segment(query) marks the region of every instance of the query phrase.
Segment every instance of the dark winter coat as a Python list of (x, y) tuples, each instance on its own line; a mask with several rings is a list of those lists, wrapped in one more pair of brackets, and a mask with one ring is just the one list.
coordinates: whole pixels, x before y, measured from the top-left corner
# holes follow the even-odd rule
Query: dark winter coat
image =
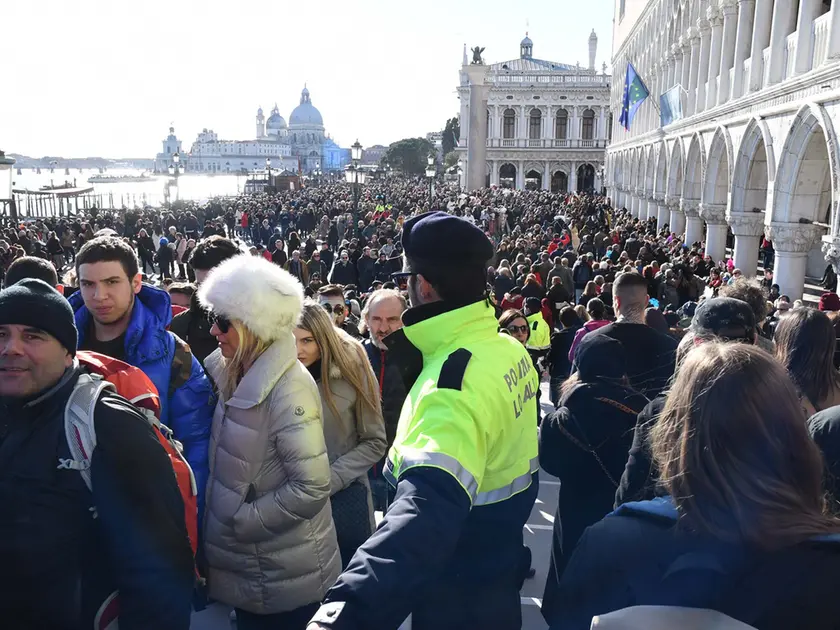
[(586, 528), (597, 522), (612, 511), (617, 484), (625, 465), (637, 415), (648, 402), (644, 396), (624, 386), (603, 382), (578, 385), (562, 399), (557, 410), (543, 420), (540, 435), (540, 463), (543, 470), (559, 478), (561, 484), (557, 512), (555, 519), (551, 562), (544, 595), (543, 612), (550, 617), (555, 605), (559, 580), (575, 546)]
[(393, 443), (402, 407), (407, 395), (407, 391), (398, 366), (388, 352), (377, 347), (369, 339), (362, 342), (378, 382), (386, 431), (387, 442), (389, 448)]
[(677, 512), (668, 498), (628, 504), (588, 529), (580, 540), (562, 578), (549, 622), (551, 630), (587, 630), (594, 616), (637, 605), (676, 606), (713, 609), (761, 630), (789, 630), (795, 628), (814, 630), (835, 630), (840, 616), (840, 600), (836, 595), (836, 585), (840, 577), (840, 538), (836, 534), (774, 551), (762, 551), (736, 544), (727, 544), (702, 536), (691, 534), (677, 527)]
[(656, 483), (658, 479), (658, 469), (653, 463), (650, 447), (649, 435), (652, 428), (663, 408), (666, 400), (664, 395), (660, 395), (649, 403), (638, 416), (633, 434), (633, 440), (628, 455), (626, 465), (615, 496), (615, 508), (625, 503), (653, 499), (656, 495)]
[(105, 394), (96, 405), (93, 418), (98, 443), (91, 460), (92, 493), (77, 470), (59, 467), (59, 460), (71, 458), (65, 432), (64, 409), (79, 377), (76, 368), (70, 368), (55, 386), (30, 402), (7, 399), (0, 400), (0, 503), (0, 558), (4, 567), (0, 581), (0, 613), (5, 627), (69, 629), (93, 628), (97, 611), (113, 590), (119, 590), (119, 627), (128, 630), (186, 630), (190, 624), (190, 606), (193, 587), (193, 560), (184, 519), (183, 503), (167, 456), (148, 423), (130, 403), (113, 394)]
[(345, 286), (350, 284), (357, 285), (358, 279), (355, 266), (349, 262), (345, 264), (340, 261), (335, 263), (329, 279), (331, 283)]
[(374, 273), (374, 265), (376, 264), (377, 260), (366, 255), (362, 255), (357, 262), (357, 266), (359, 282), (359, 289), (362, 291), (367, 291), (373, 283)]
[(579, 326), (560, 330), (551, 335), (551, 348), (548, 357), (549, 371), (551, 378), (567, 378), (571, 375), (572, 362), (567, 358)]

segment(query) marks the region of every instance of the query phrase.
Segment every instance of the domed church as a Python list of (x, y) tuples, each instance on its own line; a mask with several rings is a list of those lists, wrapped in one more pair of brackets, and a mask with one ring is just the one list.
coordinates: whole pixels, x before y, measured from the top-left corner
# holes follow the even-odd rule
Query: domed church
[(299, 105), (292, 111), (287, 125), (276, 104), (269, 117), (265, 120), (261, 107), (257, 112), (257, 140), (273, 139), (290, 144), (292, 157), (299, 158), (301, 170), (306, 174), (318, 168), (325, 170), (340, 168), (340, 164), (332, 164), (333, 160), (331, 155), (325, 155), (324, 146), (329, 144), (321, 113), (312, 103), (309, 89), (305, 85), (301, 93)]

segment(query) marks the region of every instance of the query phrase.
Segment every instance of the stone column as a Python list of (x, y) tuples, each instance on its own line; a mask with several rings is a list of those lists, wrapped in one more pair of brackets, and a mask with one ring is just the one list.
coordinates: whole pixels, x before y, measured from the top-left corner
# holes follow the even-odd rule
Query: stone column
[(786, 53), (786, 38), (796, 28), (796, 6), (791, 0), (777, 0), (774, 5), (770, 41), (771, 49), (769, 59), (768, 85), (773, 85), (784, 80), (784, 65)]
[(466, 187), (469, 191), (485, 187), (486, 181), (487, 112), (487, 102), (491, 86), (485, 83), (486, 74), (488, 67), (484, 65), (475, 64), (463, 66), (463, 70), (469, 78), (470, 84), (469, 119), (469, 131), (467, 153), (467, 168)]
[[(527, 140), (529, 132), (528, 128), (526, 112), (526, 108), (524, 105), (520, 107), (520, 113), (519, 128), (516, 134), (515, 133), (517, 139), (525, 139), (526, 141), (525, 146), (527, 146)], [(519, 142), (517, 142), (517, 146), (521, 146)]]
[(657, 229), (659, 230), (663, 229), (666, 224), (669, 224), (669, 212), (664, 200), (664, 196), (660, 194), (654, 196), (657, 206), (657, 212), (656, 216), (657, 222)]
[(726, 205), (722, 204), (713, 204), (701, 203), (699, 206), (699, 212), (700, 216), (706, 223), (706, 232), (705, 251), (707, 255), (711, 256), (715, 263), (725, 258), (726, 248), (726, 239), (728, 226), (725, 219)]
[(696, 200), (691, 200), (683, 199), (682, 204), (683, 212), (686, 218), (685, 242), (689, 247), (695, 243), (703, 240), (703, 221), (700, 217), (698, 207), (700, 203)]
[(799, 11), (797, 21), (797, 43), (795, 60), (788, 60), (788, 64), (794, 64), (794, 75), (800, 75), (810, 70), (812, 66), (814, 41), (813, 32), (813, 23), (821, 14), (822, 0), (800, 0)]
[(499, 186), (499, 170), (500, 166), (498, 160), (492, 160), (491, 163), (491, 172), (490, 176), (491, 186)]
[(765, 212), (750, 212), (748, 213), (729, 213), (726, 218), (735, 236), (734, 267), (740, 269), (746, 278), (756, 276), (761, 237), (764, 231)]
[(666, 203), (669, 209), (669, 225), (670, 231), (680, 237), (682, 237), (685, 231), (686, 219), (684, 214), (680, 208), (680, 198), (666, 198)]
[[(691, 64), (694, 57), (694, 48), (690, 39), (680, 38), (679, 43), (679, 47), (682, 52), (683, 58), (683, 62), (681, 70), (681, 75), (675, 79), (679, 82), (684, 90), (689, 91), (690, 80)], [(691, 114), (684, 112), (686, 116)]]
[(672, 67), (670, 79), (665, 86), (665, 89), (670, 89), (682, 78), (682, 69), (685, 62), (683, 52), (681, 47), (674, 45), (672, 48), (674, 52), (670, 55), (669, 66)]
[(773, 243), (775, 251), (774, 282), (779, 285), (781, 294), (789, 296), (791, 300), (801, 299), (803, 295), (808, 253), (819, 239), (822, 233), (822, 229), (813, 225), (781, 223), (770, 223), (766, 228), (766, 233)]
[[(769, 45), (773, 5), (773, 0), (756, 1), (751, 47), (751, 64), (749, 82), (749, 92), (756, 91), (762, 88), (764, 70), (763, 65), (763, 51)], [(778, 0), (783, 3), (789, 0)]]
[(708, 80), (711, 39), (711, 25), (706, 19), (700, 18), (698, 21), (698, 28), (701, 34), (700, 51), (700, 56), (698, 66), (698, 72), (696, 106), (695, 113), (700, 113), (705, 110), (706, 100), (706, 84)]
[(700, 31), (696, 29), (692, 29), (692, 34), (690, 40), (691, 49), (689, 74), (688, 97), (688, 105), (686, 115), (688, 117), (696, 113), (698, 100), (697, 98), (699, 69), (700, 63), (700, 52), (701, 42)]
[(652, 218), (656, 218), (657, 214), (657, 203), (654, 196), (651, 194), (646, 196), (647, 201), (646, 208), (646, 213), (645, 218), (648, 219)]
[(840, 7), (834, 5), (831, 10), (828, 43), (827, 57), (826, 61), (834, 59), (840, 58)]
[(550, 190), (551, 171), (550, 166), (550, 162), (546, 159), (545, 166), (544, 175), (542, 181), (542, 190)]
[(751, 41), (755, 7), (755, 0), (738, 0), (737, 31), (736, 36), (733, 84), (730, 88), (731, 98), (735, 99), (743, 95), (744, 75), (744, 64), (750, 53), (749, 49)]
[(517, 167), (516, 185), (516, 189), (521, 190), (525, 190), (525, 164), (524, 160), (519, 160)]
[(568, 181), (569, 192), (577, 192), (577, 162), (571, 162), (570, 175)]
[(606, 114), (605, 116), (606, 107), (602, 105), (600, 108), (600, 112), (598, 125), (598, 129), (596, 130), (595, 139), (598, 140), (606, 140), (607, 136), (606, 129)]
[(706, 104), (705, 109), (711, 109), (716, 105), (717, 91), (717, 86), (716, 81), (721, 62), (721, 52), (723, 29), (723, 20), (720, 11), (715, 7), (709, 7), (707, 11), (707, 17), (711, 25), (712, 33), (707, 78), (707, 85)]
[(735, 0), (723, 0), (719, 9), (723, 15), (723, 34), (721, 58), (719, 73), (719, 83), (717, 99), (717, 104), (720, 105), (724, 103), (729, 99), (731, 90), (730, 81), (730, 71), (734, 63), (737, 30)]
[(664, 69), (664, 83), (669, 86), (674, 84), (675, 78), (675, 71), (676, 67), (674, 54), (670, 51), (666, 53), (664, 60), (665, 64)]

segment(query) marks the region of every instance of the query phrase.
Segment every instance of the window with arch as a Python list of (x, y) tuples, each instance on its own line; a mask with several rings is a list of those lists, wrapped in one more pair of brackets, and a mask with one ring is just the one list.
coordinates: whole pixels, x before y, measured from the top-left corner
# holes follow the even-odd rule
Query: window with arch
[(516, 115), (514, 110), (508, 107), (503, 114), (503, 139), (513, 139), (515, 136), (515, 119)]
[(557, 113), (556, 117), (555, 138), (558, 139), (564, 140), (568, 138), (568, 112), (564, 109), (560, 109)]
[(529, 139), (540, 139), (541, 135), (541, 114), (540, 110), (535, 108), (536, 109), (531, 110), (529, 120)]
[(594, 110), (588, 109), (583, 112), (582, 119), (582, 123), (581, 138), (584, 140), (594, 140), (594, 121), (595, 115)]

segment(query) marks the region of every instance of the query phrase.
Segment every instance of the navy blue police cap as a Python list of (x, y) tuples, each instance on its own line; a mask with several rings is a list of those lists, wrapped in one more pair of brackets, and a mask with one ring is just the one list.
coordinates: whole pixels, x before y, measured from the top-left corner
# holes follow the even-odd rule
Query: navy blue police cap
[(434, 270), (441, 270), (454, 267), (483, 267), (492, 258), (494, 251), (492, 243), (480, 229), (465, 219), (439, 211), (433, 211), (416, 216), (405, 222), (401, 239), (406, 261), (406, 268), (403, 273), (393, 275), (409, 275)]

